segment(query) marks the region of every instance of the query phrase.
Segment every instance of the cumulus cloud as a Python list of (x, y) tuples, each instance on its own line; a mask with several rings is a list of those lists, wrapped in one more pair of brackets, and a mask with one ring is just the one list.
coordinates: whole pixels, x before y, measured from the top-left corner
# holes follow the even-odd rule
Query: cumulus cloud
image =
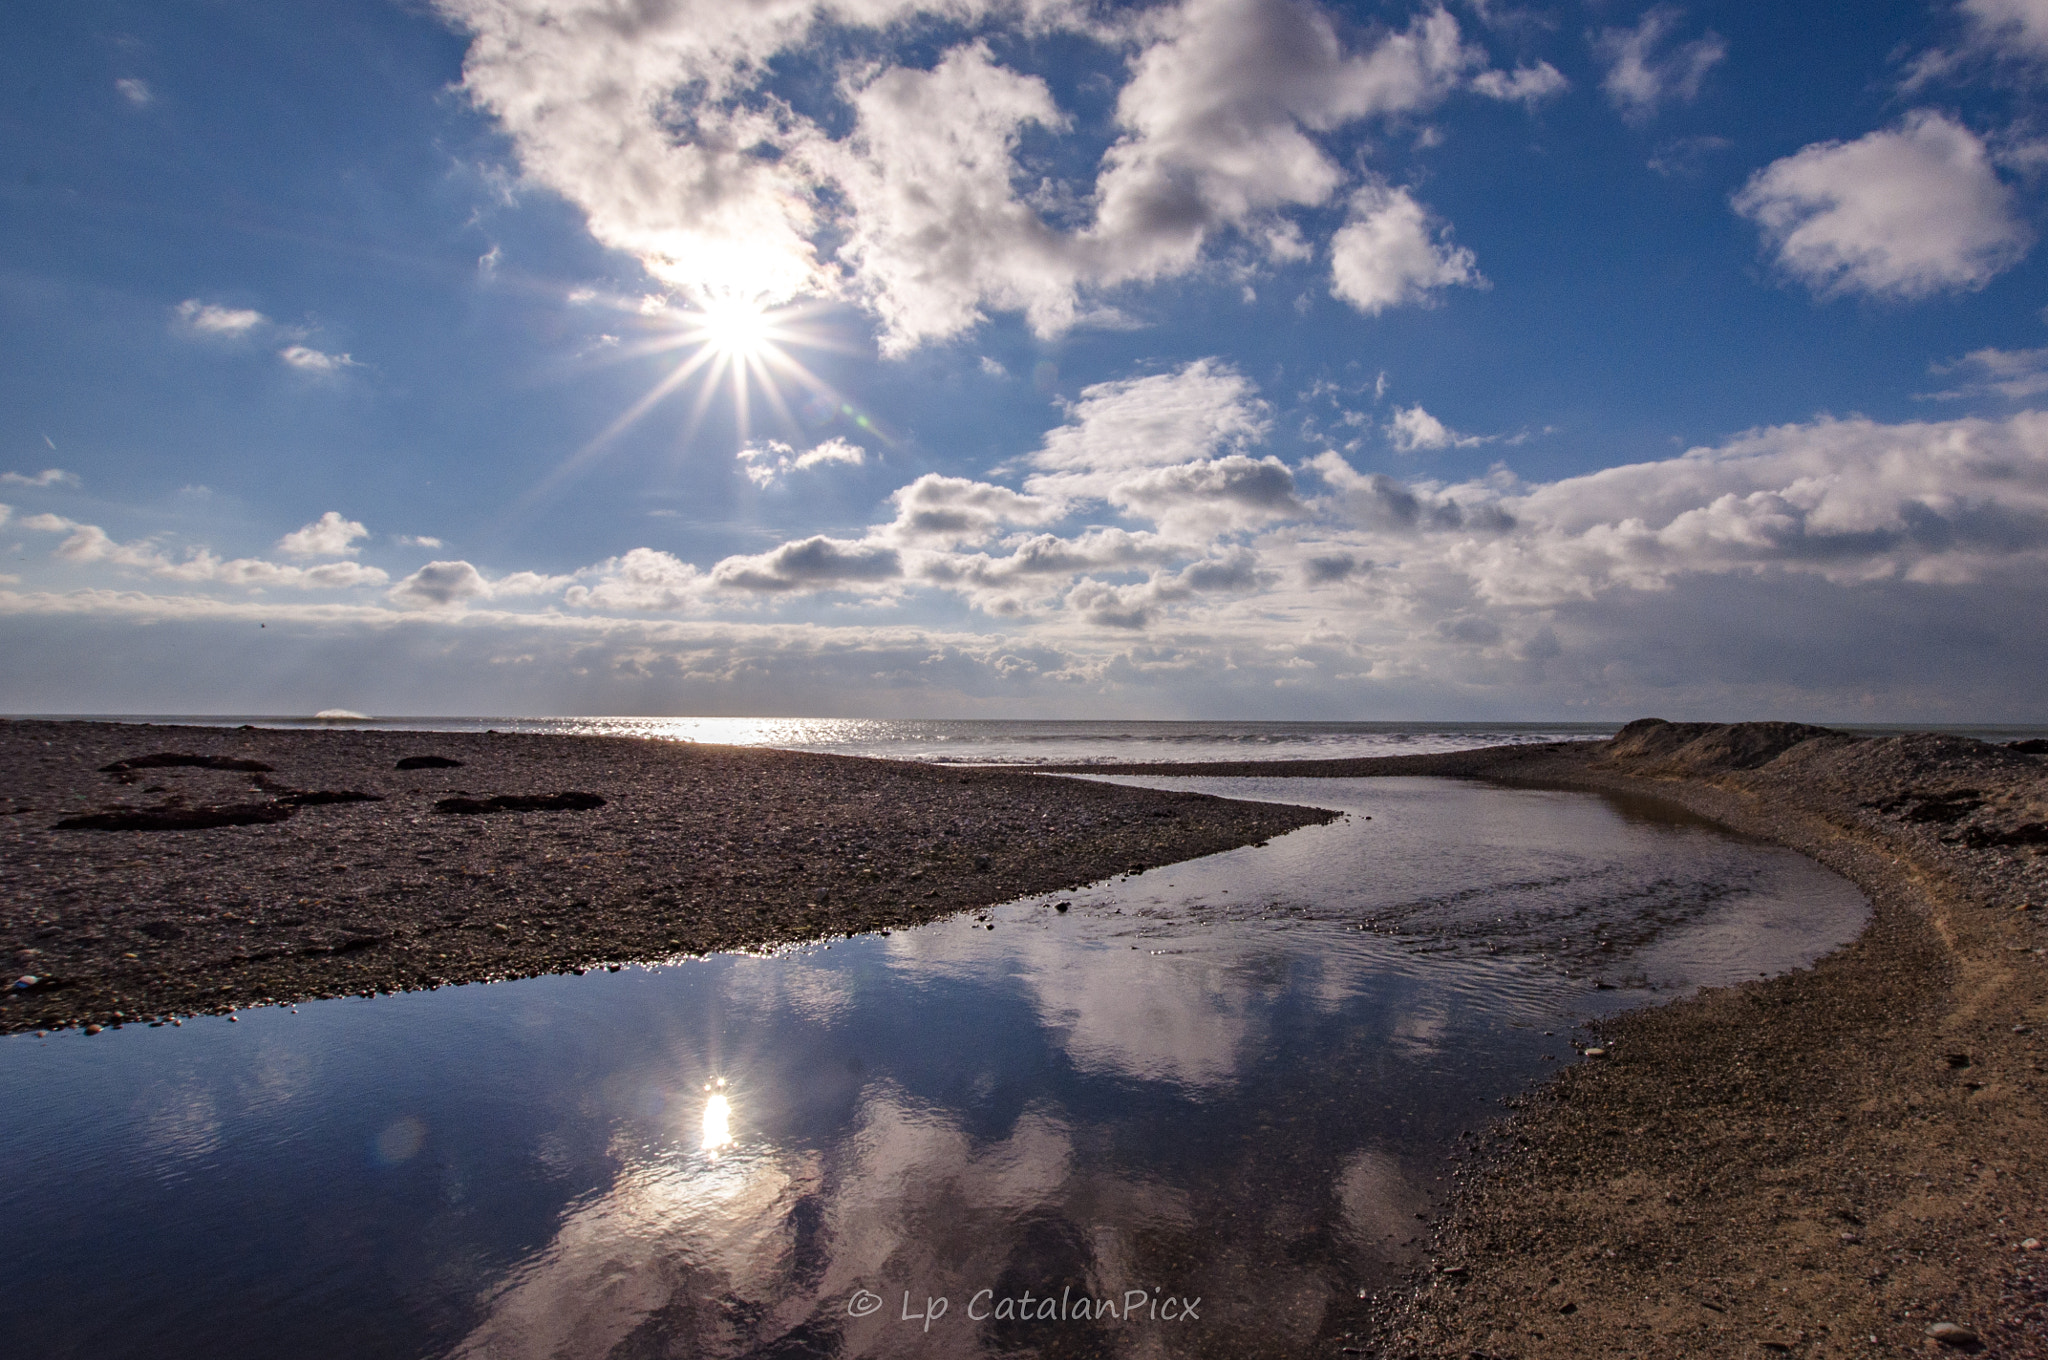
[(1390, 439), (1398, 451), (1406, 453), (1426, 450), (1431, 451), (1454, 447), (1463, 448), (1489, 443), (1489, 437), (1463, 434), (1447, 426), (1418, 403), (1406, 408), (1396, 408), (1393, 417), (1386, 427)]
[(744, 474), (758, 486), (765, 488), (774, 484), (793, 471), (801, 471), (835, 463), (859, 466), (865, 462), (865, 450), (840, 437), (833, 437), (799, 454), (792, 445), (775, 439), (746, 445), (736, 455)]
[(687, 609), (702, 603), (707, 578), (693, 565), (666, 552), (645, 548), (637, 548), (601, 563), (585, 574), (596, 576), (596, 584), (571, 586), (563, 596), (569, 605), (596, 610), (614, 609), (638, 612), (670, 612)]
[(729, 557), (717, 563), (711, 574), (712, 583), (721, 589), (754, 594), (775, 594), (871, 586), (902, 577), (902, 559), (897, 549), (880, 543), (840, 540), (818, 534), (807, 539), (786, 543), (765, 554)]
[(428, 608), (445, 608), (457, 606), (474, 599), (486, 598), (491, 594), (490, 584), (478, 569), (466, 560), (430, 562), (402, 580), (388, 592), (393, 601), (404, 606)]
[(115, 85), (117, 91), (133, 105), (138, 108), (150, 105), (154, 100), (154, 94), (147, 82), (140, 78), (117, 78)]
[[(1855, 702), (1857, 677), (1941, 704), (2031, 692), (2048, 649), (2023, 622), (2048, 605), (2048, 412), (2021, 411), (2004, 418), (1895, 423), (1824, 419), (1752, 431), (1714, 446), (1542, 484), (1500, 468), (1461, 482), (1363, 472), (1327, 451), (1250, 498), (1272, 518), (1164, 519), (1158, 529), (1072, 522), (1109, 504), (1099, 496), (1053, 505), (1042, 493), (962, 480), (900, 495), (897, 506), (973, 512), (919, 536), (811, 537), (704, 569), (665, 552), (638, 548), (566, 577), (519, 571), (493, 579), (467, 561), (434, 561), (378, 598), (262, 605), (266, 614), (375, 639), (397, 628), (420, 640), (411, 656), (430, 671), (455, 655), (563, 676), (601, 676), (614, 705), (711, 694), (801, 708), (897, 693), (924, 712), (940, 695), (1034, 695), (1057, 711), (1079, 693), (1144, 709), (1165, 693), (1232, 712), (1278, 685), (1320, 695), (1337, 711), (1358, 695), (1450, 705), (1511, 693), (1527, 704), (1590, 702), (1624, 713), (1681, 693), (1698, 703)], [(1042, 476), (1100, 476), (1102, 492), (1165, 480), (1172, 496), (1222, 497), (1219, 484), (1266, 467), (1256, 391), (1216, 365), (1194, 366), (1087, 392), (1041, 449), (1065, 450)], [(171, 553), (51, 514), (13, 519), (19, 531), (59, 534), (58, 565), (134, 571), (173, 583), (321, 586), (386, 584), (354, 561), (303, 567)], [(250, 603), (192, 589), (23, 592), (0, 588), (0, 618), (145, 618), (170, 623), (249, 618)], [(868, 622), (745, 626), (702, 616), (835, 589), (861, 595)], [(917, 591), (947, 591), (1009, 630), (959, 638), (876, 622)], [(1126, 445), (1140, 407), (1178, 442), (1153, 454)], [(1899, 649), (1905, 631), (1943, 639), (1937, 648)], [(37, 648), (0, 649), (17, 672)]]
[(316, 521), (282, 537), (275, 547), (287, 556), (304, 559), (318, 557), (355, 556), (359, 551), (354, 541), (367, 536), (368, 531), (362, 523), (345, 519), (339, 512), (327, 511)]
[(883, 323), (885, 352), (900, 352), (927, 338), (955, 335), (983, 319), (982, 304), (1023, 312), (1041, 334), (1066, 330), (1077, 318), (1076, 286), (1084, 267), (1079, 249), (1044, 221), (1015, 191), (1013, 154), (1022, 129), (1033, 124), (1060, 131), (1067, 123), (1043, 81), (998, 67), (984, 45), (973, 44), (954, 50), (929, 72), (897, 67), (880, 74), (853, 95), (857, 129), (835, 158), (840, 183), (853, 209), (853, 229), (840, 256), (856, 268), (859, 286)]
[(1632, 29), (1606, 28), (1592, 38), (1594, 52), (1607, 68), (1602, 87), (1624, 118), (1634, 122), (1647, 121), (1663, 103), (1689, 102), (1696, 98), (1706, 74), (1727, 55), (1726, 42), (1710, 30), (1692, 41), (1667, 45), (1684, 13), (1671, 5), (1649, 9)]
[(1942, 112), (1919, 110), (1908, 114), (1896, 128), (1876, 131), (1854, 141), (1813, 144), (1758, 171), (1732, 201), (1737, 212), (1759, 224), (1780, 268), (1826, 297), (1854, 293), (1901, 300), (1978, 289), (2021, 259), (2033, 242), (2033, 232), (2016, 212), (2012, 192), (1999, 180), (1982, 140)]
[[(1304, 258), (1315, 248), (1287, 213), (1330, 204), (1353, 177), (1323, 144), (1330, 134), (1364, 122), (1411, 117), (1459, 91), (1532, 103), (1567, 85), (1549, 64), (1496, 71), (1441, 4), (1347, 46), (1326, 10), (1309, 0), (1183, 0), (1099, 21), (1086, 5), (978, 0), (785, 0), (742, 6), (699, 0), (658, 0), (624, 10), (603, 0), (439, 0), (440, 11), (471, 34), (463, 88), (509, 134), (525, 174), (577, 204), (597, 240), (635, 256), (653, 276), (682, 291), (730, 291), (774, 301), (805, 294), (856, 297), (874, 312), (888, 353), (963, 333), (993, 310), (1021, 312), (1041, 335), (1126, 318), (1089, 295), (1104, 288), (1184, 276), (1200, 267), (1211, 244), (1228, 235), (1279, 262)], [(1109, 126), (1079, 126), (1040, 77), (1004, 66), (997, 41), (1059, 29), (1129, 54)], [(765, 92), (778, 55), (799, 50), (837, 77), (815, 117)], [(1114, 137), (1089, 179), (1065, 180), (1019, 161), (1026, 134), (1066, 147)], [(917, 16), (941, 19), (962, 37), (914, 66), (878, 53)], [(1471, 282), (1469, 258), (1433, 246), (1393, 298), (1414, 300), (1446, 282)]]
[(1157, 278), (1191, 269), (1206, 239), (1219, 229), (1255, 224), (1283, 207), (1320, 206), (1338, 194), (1346, 175), (1312, 136), (1375, 116), (1411, 113), (1439, 102), (1486, 58), (1464, 42), (1456, 20), (1441, 6), (1417, 15), (1406, 29), (1386, 34), (1366, 51), (1347, 54), (1322, 9), (1286, 0), (1189, 0), (1158, 18), (1157, 37), (1132, 64), (1133, 76), (1118, 97), (1117, 120), (1127, 132), (1106, 156), (1096, 189), (1100, 206), (1093, 236), (1113, 253), (1105, 275), (1112, 280)]
[(104, 564), (143, 572), (162, 579), (198, 584), (207, 583), (258, 588), (275, 586), (302, 589), (336, 589), (387, 584), (389, 577), (383, 571), (347, 561), (306, 568), (247, 558), (224, 560), (203, 547), (188, 550), (183, 557), (173, 557), (150, 539), (120, 543), (100, 527), (44, 513), (21, 521), (25, 529), (67, 535), (52, 552), (57, 559), (76, 565)]
[(334, 374), (346, 369), (361, 366), (348, 354), (331, 354), (300, 344), (294, 344), (279, 350), (279, 358), (289, 366), (303, 372), (326, 375)]
[(1432, 225), (1429, 213), (1407, 189), (1368, 184), (1352, 197), (1348, 223), (1336, 232), (1331, 243), (1331, 293), (1369, 316), (1395, 306), (1429, 302), (1436, 291), (1449, 286), (1487, 287), (1470, 249), (1449, 245), (1446, 230)]
[(256, 329), (270, 325), (268, 318), (254, 309), (225, 307), (215, 304), (203, 303), (196, 299), (187, 299), (177, 306), (175, 314), (182, 327), (190, 333), (201, 336), (234, 338), (243, 336)]
[(57, 468), (47, 468), (38, 473), (28, 474), (13, 472), (0, 473), (0, 484), (14, 485), (42, 489), (58, 486), (78, 486), (80, 480), (76, 474)]
[(926, 473), (891, 495), (898, 513), (885, 532), (895, 541), (931, 546), (951, 546), (984, 542), (1008, 525), (1040, 525), (1063, 516), (1069, 507), (1059, 499), (1022, 493), (995, 484)]

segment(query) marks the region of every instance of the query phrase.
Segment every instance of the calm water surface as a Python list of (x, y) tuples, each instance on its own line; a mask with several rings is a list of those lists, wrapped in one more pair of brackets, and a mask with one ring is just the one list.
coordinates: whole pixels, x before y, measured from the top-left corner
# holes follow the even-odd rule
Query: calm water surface
[(657, 966), (191, 1020), (182, 1027), (0, 1040), (1, 1346), (35, 1356), (654, 1356), (1289, 1355), (1355, 1325), (1361, 1298), (1401, 1265), (1449, 1183), (1448, 1152), (1529, 1083), (1574, 1060), (1572, 1023), (1622, 1006), (1800, 965), (1855, 935), (1867, 908), (1848, 883), (1790, 852), (1740, 842), (1649, 804), (1421, 780), (1131, 780), (1344, 808), (1345, 820), (1223, 855), (920, 928), (765, 957), (721, 956)]

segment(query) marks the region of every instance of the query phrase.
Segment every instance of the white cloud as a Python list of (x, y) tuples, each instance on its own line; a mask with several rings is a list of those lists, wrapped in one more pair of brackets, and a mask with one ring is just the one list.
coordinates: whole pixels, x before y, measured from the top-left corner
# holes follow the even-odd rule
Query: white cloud
[(1937, 78), (1958, 76), (1977, 61), (2036, 64), (2048, 59), (2048, 0), (1961, 0), (1954, 12), (1963, 24), (1960, 40), (1953, 48), (1935, 47), (1909, 64), (1903, 85), (1910, 92)]
[[(771, 0), (743, 6), (700, 0), (657, 0), (625, 11), (604, 0), (439, 0), (440, 10), (472, 34), (463, 86), (509, 133), (525, 174), (581, 207), (595, 239), (635, 256), (653, 276), (682, 291), (731, 291), (777, 301), (800, 294), (858, 297), (880, 319), (887, 353), (962, 333), (994, 310), (1022, 312), (1040, 335), (1130, 319), (1090, 296), (1096, 289), (1188, 275), (1219, 236), (1231, 233), (1276, 262), (1305, 258), (1315, 247), (1284, 213), (1330, 203), (1352, 178), (1321, 140), (1363, 120), (1406, 118), (1461, 90), (1531, 103), (1566, 86), (1548, 64), (1497, 72), (1439, 4), (1348, 49), (1326, 10), (1308, 0), (1182, 0), (1097, 21), (1083, 4), (963, 0)], [(1130, 53), (1111, 128), (1078, 127), (1041, 78), (1002, 66), (990, 36), (1038, 35), (1059, 28)], [(836, 74), (839, 105), (820, 123), (763, 91), (776, 55), (796, 51)], [(939, 18), (963, 36), (932, 65), (897, 65), (848, 33), (893, 36), (915, 15)], [(1064, 182), (1018, 161), (1026, 130), (1065, 146), (1116, 133), (1091, 182)]]
[(1448, 427), (1419, 404), (1404, 408), (1396, 408), (1393, 418), (1386, 427), (1389, 437), (1398, 451), (1406, 453), (1427, 450), (1433, 451), (1453, 447), (1471, 447), (1489, 442), (1488, 437), (1463, 434)]
[(412, 546), (438, 550), (444, 546), (443, 540), (437, 537), (425, 536), (401, 535), (396, 537), (395, 541), (404, 546)]
[(637, 612), (671, 612), (690, 608), (702, 603), (707, 580), (696, 567), (668, 553), (646, 548), (637, 548), (597, 565), (588, 573), (597, 577), (596, 585), (570, 587), (563, 596), (569, 605), (596, 610), (615, 609)]
[(184, 328), (197, 335), (229, 338), (242, 337), (258, 327), (269, 326), (269, 320), (260, 311), (244, 308), (233, 308), (187, 299), (179, 304), (174, 313)]
[(1063, 517), (1069, 507), (1058, 499), (1024, 494), (998, 485), (926, 473), (890, 496), (898, 515), (884, 532), (897, 542), (927, 546), (950, 546), (984, 542), (1008, 525), (1038, 525)]
[(865, 450), (840, 437), (833, 437), (799, 454), (792, 445), (776, 440), (742, 446), (735, 458), (743, 464), (742, 472), (759, 487), (767, 488), (793, 471), (801, 471), (835, 463), (858, 466), (865, 462)]
[(1223, 452), (1237, 452), (1264, 439), (1270, 428), (1270, 410), (1247, 379), (1219, 359), (1195, 360), (1177, 372), (1090, 385), (1067, 408), (1067, 423), (1045, 435), (1041, 448), (1028, 457), (1029, 464), (1048, 473), (1089, 475), (1118, 470), (1164, 466)]
[(1346, 175), (1311, 136), (1371, 117), (1415, 112), (1441, 101), (1485, 56), (1464, 43), (1455, 19), (1441, 6), (1417, 15), (1407, 29), (1386, 35), (1366, 52), (1347, 55), (1324, 11), (1287, 0), (1190, 0), (1157, 17), (1157, 37), (1132, 64), (1133, 76), (1118, 98), (1117, 119), (1127, 133), (1109, 152), (1097, 183), (1098, 217), (1092, 234), (1113, 257), (1104, 275), (1111, 280), (1159, 278), (1192, 269), (1208, 236), (1220, 229), (1250, 227), (1283, 207), (1323, 205), (1339, 192)]
[(1737, 212), (1758, 222), (1780, 268), (1826, 297), (1854, 293), (1903, 299), (1977, 289), (2024, 256), (2034, 234), (2016, 212), (2011, 192), (1998, 178), (1981, 139), (1939, 111), (1920, 110), (1909, 113), (1896, 128), (1873, 132), (1855, 141), (1813, 144), (1758, 171), (1732, 201)]
[(115, 81), (115, 88), (135, 107), (146, 107), (154, 101), (154, 94), (146, 81), (138, 78), (120, 78)]
[(976, 43), (953, 50), (930, 72), (897, 67), (881, 73), (852, 95), (859, 122), (833, 159), (839, 182), (853, 210), (853, 230), (840, 256), (857, 267), (858, 284), (883, 323), (885, 352), (899, 353), (923, 340), (957, 334), (983, 319), (982, 304), (1024, 312), (1041, 335), (1065, 330), (1075, 322), (1082, 260), (1074, 244), (1052, 228), (1014, 191), (1014, 150), (1022, 130), (1033, 123), (1057, 131), (1068, 125), (1043, 81), (998, 67), (985, 46)]
[(986, 376), (998, 379), (1003, 379), (1009, 376), (1008, 369), (1000, 362), (988, 356), (983, 355), (979, 360), (980, 371)]
[(198, 584), (207, 583), (259, 588), (277, 586), (304, 589), (330, 589), (384, 585), (389, 579), (385, 572), (350, 562), (333, 563), (307, 569), (255, 559), (223, 560), (204, 548), (189, 549), (183, 558), (174, 558), (150, 540), (117, 542), (100, 527), (44, 513), (21, 521), (24, 529), (68, 535), (52, 552), (57, 559), (76, 565), (103, 564), (145, 572), (158, 578)]
[(1970, 374), (1970, 378), (1959, 386), (1943, 391), (1921, 395), (1922, 399), (1949, 400), (1994, 394), (2018, 401), (2048, 391), (2048, 348), (2009, 351), (1983, 347), (1958, 360), (1929, 366), (1931, 372), (1943, 375), (1959, 372)]
[(1368, 184), (1352, 197), (1349, 222), (1335, 234), (1331, 242), (1332, 294), (1370, 316), (1393, 306), (1430, 302), (1435, 291), (1448, 286), (1487, 287), (1470, 249), (1449, 245), (1442, 229), (1433, 229), (1429, 214), (1406, 189)]
[(490, 584), (474, 565), (465, 560), (430, 562), (402, 580), (388, 592), (393, 601), (404, 606), (432, 608), (454, 607), (473, 599), (486, 598), (490, 595)]
[(1569, 81), (1548, 62), (1539, 62), (1531, 67), (1521, 67), (1511, 72), (1487, 70), (1472, 78), (1472, 86), (1475, 91), (1490, 98), (1531, 104), (1569, 89)]
[(348, 354), (329, 354), (301, 344), (294, 344), (279, 350), (279, 358), (288, 365), (303, 372), (322, 374), (333, 374), (348, 368), (361, 366)]
[(344, 519), (339, 512), (327, 511), (316, 521), (282, 537), (275, 546), (287, 556), (301, 559), (328, 556), (354, 556), (359, 550), (354, 544), (356, 540), (367, 536), (368, 531), (362, 523)]
[(61, 469), (47, 468), (36, 474), (27, 474), (12, 472), (0, 473), (0, 484), (14, 485), (44, 489), (59, 485), (77, 487), (80, 481), (77, 475)]
[(1631, 122), (1648, 120), (1660, 105), (1670, 101), (1689, 102), (1696, 98), (1706, 73), (1727, 56), (1726, 42), (1710, 30), (1693, 41), (1663, 47), (1682, 17), (1682, 11), (1672, 6), (1658, 6), (1645, 13), (1634, 29), (1604, 29), (1592, 39), (1595, 53), (1608, 67), (1603, 86), (1614, 106)]
[(729, 557), (719, 562), (711, 574), (712, 583), (722, 589), (744, 593), (771, 594), (866, 587), (902, 577), (901, 555), (894, 547), (870, 542), (840, 540), (818, 535), (784, 544), (765, 554)]
[[(638, 548), (566, 577), (519, 571), (492, 580), (467, 561), (436, 561), (379, 598), (262, 606), (263, 614), (354, 639), (392, 675), (528, 675), (532, 703), (583, 704), (696, 703), (927, 712), (970, 695), (1068, 712), (1079, 695), (1102, 712), (1237, 711), (1279, 685), (1346, 713), (1369, 695), (1386, 708), (1427, 701), (1438, 714), (1483, 698), (1604, 712), (1745, 699), (1752, 712), (1879, 691), (1950, 705), (2034, 694), (2048, 648), (2022, 621), (2048, 606), (2048, 413), (1900, 424), (1826, 419), (1750, 432), (1716, 446), (1549, 483), (1525, 483), (1503, 468), (1460, 483), (1362, 473), (1331, 452), (1267, 487), (1268, 518), (1167, 516), (1161, 530), (1067, 523), (1117, 497), (1139, 509), (1145, 489), (1229, 506), (1233, 480), (1272, 466), (1256, 446), (1256, 392), (1206, 365), (1087, 393), (1067, 426), (1057, 476), (1101, 478), (1102, 496), (1054, 505), (1043, 494), (956, 479), (898, 493), (899, 524), (914, 506), (975, 511), (924, 536), (812, 537), (705, 569), (654, 549)], [(249, 604), (193, 589), (201, 585), (337, 587), (385, 584), (353, 561), (309, 568), (168, 554), (150, 539), (126, 544), (62, 516), (36, 515), (12, 526), (61, 535), (59, 566), (137, 571), (186, 590), (0, 591), (0, 626), (23, 638), (24, 618), (148, 618), (179, 626), (255, 617)], [(1006, 625), (1007, 633), (949, 635), (879, 623), (743, 625), (700, 616), (820, 591), (849, 591), (869, 617), (890, 617), (917, 592), (945, 592)], [(1126, 403), (1149, 410), (1178, 443), (1152, 456), (1129, 448)], [(1175, 397), (1210, 416), (1181, 426), (1161, 413)], [(1899, 648), (1904, 633), (1941, 637), (1940, 647)], [(213, 648), (193, 646), (176, 664), (207, 665)], [(14, 646), (17, 671), (50, 649)], [(379, 642), (398, 627), (413, 643)]]

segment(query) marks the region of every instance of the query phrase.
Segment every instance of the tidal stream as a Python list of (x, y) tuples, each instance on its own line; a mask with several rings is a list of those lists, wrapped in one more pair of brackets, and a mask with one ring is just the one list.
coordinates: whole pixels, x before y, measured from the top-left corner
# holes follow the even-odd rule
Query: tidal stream
[(1352, 1329), (1367, 1294), (1401, 1270), (1454, 1179), (1451, 1154), (1511, 1097), (1579, 1056), (1574, 1025), (1612, 1010), (1801, 966), (1854, 937), (1868, 909), (1851, 884), (1790, 851), (1741, 841), (1658, 804), (1436, 780), (1173, 779), (1132, 782), (1341, 808), (1347, 817), (1273, 842), (919, 928), (755, 957), (733, 956), (186, 1020), (182, 1026), (0, 1039), (0, 1347), (20, 1355), (198, 1357), (1242, 1356), (1295, 1355)]

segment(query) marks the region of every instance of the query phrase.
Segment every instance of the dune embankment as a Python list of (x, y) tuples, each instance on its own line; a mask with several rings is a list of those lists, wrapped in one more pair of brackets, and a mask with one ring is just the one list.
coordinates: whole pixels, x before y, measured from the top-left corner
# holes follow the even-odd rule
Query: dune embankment
[(1826, 1356), (1945, 1352), (2048, 1357), (2048, 998), (2048, 757), (1937, 734), (1871, 739), (1791, 723), (1675, 724), (1644, 720), (1604, 742), (1332, 765), (1321, 774), (1448, 774), (1666, 798), (1740, 833), (1792, 846), (1846, 875), (1869, 895), (1874, 915), (1862, 936), (1810, 969), (1631, 1013), (1604, 1026), (1605, 1055), (1572, 1067), (1492, 1129), (1467, 1162), (1411, 1289), (1385, 1298), (1369, 1354), (1437, 1357)]
[(209, 728), (78, 722), (0, 721), (0, 944), (10, 962), (0, 1032), (129, 1023), (271, 1002), (489, 980), (887, 929), (1252, 843), (1335, 816), (1324, 811), (1003, 772), (625, 738)]

